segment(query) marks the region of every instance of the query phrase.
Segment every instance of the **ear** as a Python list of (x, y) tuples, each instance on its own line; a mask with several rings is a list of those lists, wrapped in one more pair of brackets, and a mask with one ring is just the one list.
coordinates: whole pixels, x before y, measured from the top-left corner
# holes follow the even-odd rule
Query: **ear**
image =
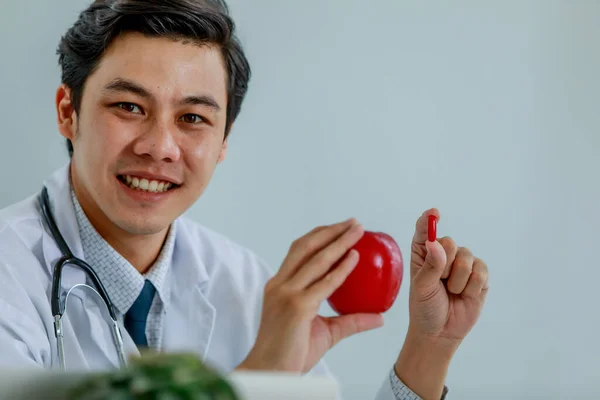
[(77, 116), (72, 103), (71, 96), (71, 91), (65, 84), (61, 84), (57, 90), (55, 99), (57, 115), (58, 129), (62, 136), (68, 139), (70, 139), (73, 143), (77, 129)]
[(220, 151), (219, 157), (217, 161), (217, 163), (220, 163), (225, 159), (227, 150), (227, 140), (229, 139), (225, 139), (223, 142), (222, 147)]

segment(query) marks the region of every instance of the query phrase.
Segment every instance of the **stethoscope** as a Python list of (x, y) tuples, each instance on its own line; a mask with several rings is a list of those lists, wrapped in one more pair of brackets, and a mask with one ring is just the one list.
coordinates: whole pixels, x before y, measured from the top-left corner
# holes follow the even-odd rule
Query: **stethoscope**
[[(104, 303), (107, 309), (111, 319), (111, 325), (114, 341), (121, 366), (127, 365), (121, 332), (118, 324), (114, 306), (111, 301), (103, 285), (92, 267), (83, 260), (74, 256), (60, 232), (53, 217), (50, 207), (49, 199), (46, 186), (44, 187), (40, 196), (40, 203), (42, 214), (52, 236), (63, 255), (55, 264), (52, 281), (51, 307), (54, 320), (54, 330), (57, 341), (58, 358), (60, 367), (63, 371), (66, 369), (64, 350), (64, 333), (62, 327), (62, 317), (67, 313), (67, 301), (69, 296), (74, 289), (80, 287), (89, 289), (100, 297)], [(69, 264), (77, 267), (84, 271), (94, 287), (84, 284), (79, 284), (75, 285), (68, 290), (62, 302), (61, 299), (61, 281), (63, 268)]]

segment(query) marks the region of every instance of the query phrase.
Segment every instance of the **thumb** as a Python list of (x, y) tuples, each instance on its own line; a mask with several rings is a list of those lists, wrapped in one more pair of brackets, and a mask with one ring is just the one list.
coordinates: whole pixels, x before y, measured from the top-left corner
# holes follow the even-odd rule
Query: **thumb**
[(334, 317), (325, 318), (326, 323), (328, 325), (331, 339), (330, 348), (336, 345), (340, 341), (348, 337), (361, 332), (374, 329), (383, 326), (383, 316), (379, 314), (356, 313), (358, 314), (351, 314)]
[(432, 242), (428, 241), (425, 244), (427, 251), (423, 266), (418, 271), (413, 280), (413, 285), (417, 288), (426, 288), (436, 284), (439, 282), (443, 274), (446, 264), (447, 258), (446, 253), (442, 245), (437, 241)]

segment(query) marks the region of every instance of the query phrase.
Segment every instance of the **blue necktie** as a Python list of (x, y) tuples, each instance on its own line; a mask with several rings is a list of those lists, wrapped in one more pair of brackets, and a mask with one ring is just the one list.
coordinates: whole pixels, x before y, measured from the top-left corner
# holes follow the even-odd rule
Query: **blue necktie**
[(149, 280), (146, 280), (142, 291), (134, 303), (125, 315), (124, 322), (124, 326), (138, 347), (147, 347), (146, 328), (146, 322), (156, 289)]

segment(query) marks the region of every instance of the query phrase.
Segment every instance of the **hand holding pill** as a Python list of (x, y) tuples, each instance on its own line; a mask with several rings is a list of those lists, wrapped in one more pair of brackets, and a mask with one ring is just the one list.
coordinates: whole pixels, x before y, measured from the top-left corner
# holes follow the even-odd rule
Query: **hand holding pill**
[(417, 221), (411, 247), (410, 274), (411, 281), (409, 301), (410, 313), (409, 331), (416, 337), (426, 337), (434, 341), (440, 341), (457, 347), (477, 321), (484, 304), (488, 289), (488, 270), (485, 262), (474, 256), (468, 248), (458, 246), (451, 237), (437, 238), (437, 229), (441, 216), (440, 211), (434, 208), (424, 212)]

